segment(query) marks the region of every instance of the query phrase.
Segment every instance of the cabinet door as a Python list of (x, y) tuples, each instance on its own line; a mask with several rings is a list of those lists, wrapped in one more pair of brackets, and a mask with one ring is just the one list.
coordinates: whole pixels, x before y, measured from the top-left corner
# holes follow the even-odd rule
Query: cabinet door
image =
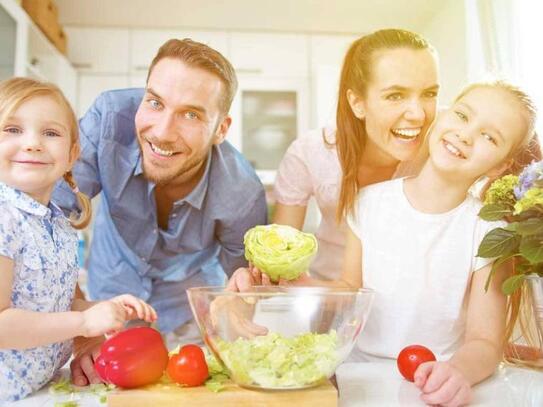
[(76, 69), (81, 72), (106, 73), (128, 73), (129, 69), (129, 29), (123, 29), (80, 28), (71, 27), (66, 27), (66, 31), (68, 39), (68, 57)]
[(79, 117), (83, 116), (88, 109), (93, 103), (97, 96), (103, 91), (124, 88), (128, 87), (128, 75), (111, 75), (89, 74), (84, 73), (79, 75), (78, 98), (77, 111)]
[(231, 61), (236, 69), (241, 74), (260, 74), (268, 76), (283, 77), (308, 77), (308, 67), (307, 63), (308, 59), (307, 35), (275, 34), (249, 33), (231, 33), (230, 50)]
[(264, 184), (272, 184), (275, 177), (275, 172), (288, 147), (295, 137), (308, 131), (307, 113), (308, 109), (307, 88), (307, 79), (293, 78), (256, 78), (251, 75), (239, 75), (239, 89), (231, 108), (232, 123), (227, 138), (234, 146), (246, 156), (253, 165)]
[(175, 38), (179, 39), (190, 38), (196, 41), (204, 43), (215, 49), (228, 58), (228, 33), (217, 31), (218, 32), (194, 30), (192, 31), (168, 30), (133, 30), (131, 34), (131, 60), (130, 69), (132, 73), (146, 73), (152, 60), (158, 51), (160, 46), (170, 39)]
[(321, 127), (335, 122), (335, 116), (339, 83), (339, 79), (344, 57), (349, 47), (358, 37), (354, 36), (340, 35), (311, 35), (310, 44), (311, 99), (315, 101), (312, 105), (312, 109), (311, 114), (312, 118), (311, 122), (317, 127)]

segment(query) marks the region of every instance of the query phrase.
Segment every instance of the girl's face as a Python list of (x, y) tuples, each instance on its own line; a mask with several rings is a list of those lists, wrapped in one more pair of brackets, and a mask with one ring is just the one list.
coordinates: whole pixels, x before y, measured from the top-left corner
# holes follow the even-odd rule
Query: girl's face
[(376, 164), (389, 165), (414, 158), (417, 151), (427, 131), (435, 116), (438, 90), (438, 71), (435, 57), (428, 49), (416, 50), (405, 48), (377, 51), (373, 57), (372, 76), (365, 97), (361, 97), (351, 104), (354, 114), (360, 119), (364, 119), (368, 138), (365, 152)]
[(440, 114), (431, 133), (429, 145), (430, 153), (430, 160), (436, 168), (447, 173), (460, 180), (466, 180), (470, 185), (483, 175), (493, 177), (499, 175), (509, 164), (507, 157), (527, 132), (527, 121), (520, 104), (509, 94), (504, 89), (485, 87), (478, 87), (471, 90), (461, 98), (449, 109)]
[(51, 193), (57, 180), (70, 169), (75, 159), (75, 150), (72, 146), (68, 116), (63, 109), (52, 96), (36, 96), (22, 103), (0, 128), (0, 181), (24, 192), (43, 204), (48, 205)]

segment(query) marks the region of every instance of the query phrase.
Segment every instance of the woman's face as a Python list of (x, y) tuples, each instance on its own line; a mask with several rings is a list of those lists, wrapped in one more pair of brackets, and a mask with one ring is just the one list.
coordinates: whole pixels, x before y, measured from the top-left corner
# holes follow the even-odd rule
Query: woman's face
[(428, 49), (418, 50), (406, 48), (398, 48), (389, 50), (378, 51), (373, 56), (372, 74), (365, 96), (358, 98), (358, 106), (350, 103), (356, 116), (364, 120), (368, 138), (365, 151), (366, 161), (376, 165), (391, 165), (398, 161), (403, 161), (413, 159), (427, 131), (435, 116), (439, 86), (436, 57)]

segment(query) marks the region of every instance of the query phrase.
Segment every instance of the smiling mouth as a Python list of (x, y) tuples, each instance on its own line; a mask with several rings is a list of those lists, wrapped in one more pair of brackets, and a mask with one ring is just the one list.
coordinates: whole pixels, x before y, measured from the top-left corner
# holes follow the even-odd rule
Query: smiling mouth
[(181, 153), (170, 150), (164, 150), (160, 148), (152, 143), (148, 141), (147, 141), (152, 151), (156, 154), (163, 157), (170, 157), (174, 155)]
[(41, 165), (46, 165), (49, 163), (39, 161), (29, 160), (16, 160), (13, 162), (17, 163), (22, 164)]
[(443, 145), (448, 152), (457, 157), (462, 159), (466, 159), (466, 157), (462, 152), (462, 151), (457, 148), (446, 140), (442, 140)]
[(416, 140), (421, 133), (422, 129), (422, 127), (417, 127), (419, 128), (401, 128), (391, 129), (391, 133), (397, 138), (401, 140), (407, 141), (411, 141)]

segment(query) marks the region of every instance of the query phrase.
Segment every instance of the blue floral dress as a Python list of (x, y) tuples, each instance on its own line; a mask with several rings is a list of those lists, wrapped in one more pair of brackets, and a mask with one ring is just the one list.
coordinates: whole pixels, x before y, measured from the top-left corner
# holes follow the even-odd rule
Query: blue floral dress
[[(39, 312), (62, 312), (70, 310), (75, 291), (78, 271), (77, 254), (77, 235), (60, 209), (52, 203), (47, 207), (41, 204), (22, 192), (0, 183), (0, 255), (10, 258), (14, 261), (11, 307)], [(0, 349), (0, 402), (19, 400), (46, 384), (71, 356), (72, 340), (63, 342), (24, 350)], [(28, 326), (28, 335), (32, 335), (32, 327)]]

